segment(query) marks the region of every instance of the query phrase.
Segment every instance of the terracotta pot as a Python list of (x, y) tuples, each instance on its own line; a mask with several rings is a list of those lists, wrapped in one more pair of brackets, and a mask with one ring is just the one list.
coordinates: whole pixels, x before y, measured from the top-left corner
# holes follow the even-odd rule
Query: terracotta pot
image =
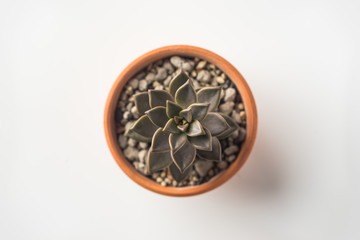
[[(219, 186), (236, 174), (239, 169), (243, 166), (251, 151), (255, 141), (257, 130), (257, 112), (254, 98), (248, 85), (243, 77), (228, 61), (216, 54), (207, 50), (197, 47), (181, 45), (175, 45), (159, 48), (151, 51), (141, 56), (126, 67), (116, 80), (109, 93), (105, 108), (104, 119), (105, 136), (110, 150), (117, 163), (124, 172), (134, 181), (146, 189), (162, 194), (172, 196), (187, 196), (200, 194), (211, 190)], [(117, 135), (117, 127), (115, 121), (115, 110), (117, 106), (120, 93), (126, 82), (138, 72), (151, 63), (158, 60), (169, 57), (174, 55), (189, 57), (197, 57), (208, 61), (214, 64), (224, 72), (235, 84), (242, 98), (245, 108), (247, 119), (247, 135), (242, 147), (235, 161), (230, 166), (230, 167), (207, 182), (197, 186), (181, 187), (163, 187), (152, 180), (140, 174), (124, 157), (118, 144)]]

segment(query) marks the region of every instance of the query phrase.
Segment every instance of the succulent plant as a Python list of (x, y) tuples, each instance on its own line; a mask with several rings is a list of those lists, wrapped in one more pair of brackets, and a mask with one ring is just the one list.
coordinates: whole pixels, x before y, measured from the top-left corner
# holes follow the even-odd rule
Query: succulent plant
[(191, 167), (196, 159), (202, 160), (217, 161), (221, 161), (221, 146), (219, 139), (225, 138), (238, 129), (238, 125), (229, 116), (216, 112), (220, 99), (221, 87), (204, 87), (195, 92), (192, 81), (185, 72), (181, 71), (171, 80), (169, 87), (169, 91), (161, 90), (152, 90), (134, 95), (135, 104), (140, 115), (143, 115), (124, 133), (129, 137), (133, 138), (138, 141), (147, 142), (152, 142), (146, 160), (148, 169), (152, 172), (167, 168), (175, 180), (179, 182), (187, 176), (191, 169)]

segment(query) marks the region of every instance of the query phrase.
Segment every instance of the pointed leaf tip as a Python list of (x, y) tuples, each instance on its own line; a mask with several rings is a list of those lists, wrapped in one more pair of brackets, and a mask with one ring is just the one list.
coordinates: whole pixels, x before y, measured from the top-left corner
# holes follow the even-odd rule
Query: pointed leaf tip
[(142, 115), (148, 110), (150, 109), (149, 97), (148, 92), (142, 92), (144, 93), (139, 93), (134, 95), (135, 105), (137, 109), (139, 114)]
[(201, 103), (208, 103), (210, 104), (208, 112), (209, 111), (214, 111), (218, 107), (220, 100), (221, 91), (221, 87), (204, 87), (197, 92), (198, 102)]
[(166, 108), (161, 106), (157, 106), (159, 107), (155, 107), (145, 112), (145, 113), (154, 124), (161, 128), (163, 128), (166, 124), (169, 119), (167, 116), (166, 112)]
[(175, 94), (178, 89), (184, 84), (186, 83), (186, 82), (189, 78), (186, 73), (182, 70), (171, 80), (171, 81), (169, 85), (169, 90), (171, 95), (175, 97)]
[(153, 108), (159, 106), (167, 107), (166, 106), (167, 99), (168, 100), (173, 101), (173, 98), (167, 91), (163, 90), (149, 90), (149, 99), (150, 107)]
[(219, 141), (216, 137), (212, 137), (211, 144), (212, 142), (212, 146), (211, 151), (199, 150), (197, 151), (197, 155), (201, 158), (207, 160), (220, 161), (222, 157), (221, 156), (221, 145)]
[(189, 79), (185, 84), (184, 84), (176, 91), (175, 96), (175, 100), (177, 104), (183, 108), (186, 108), (193, 103), (195, 103), (197, 100), (197, 96), (196, 92), (193, 87)]
[(225, 119), (218, 113), (216, 113), (210, 112), (201, 122), (201, 124), (210, 131), (213, 136), (217, 136), (221, 134), (230, 127), (227, 123)]
[(191, 144), (189, 141), (186, 141), (185, 144), (176, 151), (171, 150), (171, 154), (173, 161), (178, 168), (181, 173), (183, 173), (187, 168), (191, 166), (191, 165), (194, 161), (196, 156), (196, 150)]

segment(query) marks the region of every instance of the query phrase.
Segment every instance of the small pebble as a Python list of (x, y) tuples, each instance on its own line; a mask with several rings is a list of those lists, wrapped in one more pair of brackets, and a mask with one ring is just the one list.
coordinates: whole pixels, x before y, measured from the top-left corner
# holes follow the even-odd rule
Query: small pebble
[(130, 96), (131, 95), (133, 94), (133, 88), (131, 86), (127, 86), (125, 92), (126, 94)]
[(139, 146), (141, 149), (145, 149), (148, 148), (148, 144), (145, 142), (141, 142), (140, 141)]
[(133, 106), (130, 111), (134, 118), (137, 118), (135, 119), (139, 118), (139, 114), (137, 110), (136, 106)]
[(246, 115), (245, 111), (241, 111), (240, 114), (240, 118), (242, 122), (245, 122), (246, 120)]
[(123, 115), (123, 119), (128, 120), (130, 119), (131, 115), (132, 114), (128, 111), (125, 111)]
[(137, 89), (139, 84), (139, 80), (135, 78), (129, 81), (129, 85), (134, 89)]
[(224, 150), (224, 153), (228, 156), (238, 152), (239, 150), (238, 146), (234, 145), (233, 145), (229, 147)]
[(140, 80), (139, 83), (139, 89), (140, 91), (144, 91), (148, 89), (147, 88), (148, 84), (146, 80)]
[(168, 70), (170, 74), (175, 71), (174, 70), (174, 69), (170, 62), (166, 61), (163, 65), (164, 68)]
[(239, 131), (239, 138), (238, 138), (240, 142), (244, 141), (246, 137), (246, 129), (241, 127)]
[(233, 103), (235, 102), (226, 102), (222, 104), (219, 107), (220, 112), (221, 112), (228, 115), (229, 114), (231, 113), (235, 104)]
[(199, 72), (196, 78), (198, 81), (202, 81), (206, 83), (210, 82), (211, 78), (211, 76), (209, 72), (205, 70), (203, 70)]
[(154, 81), (155, 79), (155, 74), (151, 72), (147, 74), (145, 78), (145, 80), (148, 82), (146, 83), (150, 83)]
[(123, 152), (126, 158), (130, 160), (130, 161), (134, 161), (134, 160), (138, 159), (138, 155), (139, 151), (136, 148), (129, 146), (126, 148), (125, 148), (124, 152)]
[(158, 71), (155, 77), (155, 80), (164, 80), (167, 76), (167, 72), (165, 68), (158, 68)]
[(164, 81), (163, 83), (165, 87), (169, 86), (170, 82), (172, 79), (171, 75), (170, 77), (169, 75)]
[[(225, 81), (222, 77), (218, 76), (217, 78), (216, 76), (216, 82), (219, 84), (224, 84), (225, 82)], [(226, 100), (225, 99), (225, 101), (226, 101)]]
[(185, 62), (185, 64), (184, 62), (182, 66), (183, 70), (184, 70), (188, 72), (191, 72), (194, 66), (193, 62)]
[(235, 99), (236, 94), (236, 90), (233, 88), (229, 88), (225, 90), (225, 94), (224, 101), (228, 102), (229, 101), (234, 101)]
[(194, 79), (197, 75), (197, 73), (194, 69), (191, 73), (191, 75)]
[(207, 63), (206, 61), (201, 61), (197, 64), (196, 69), (203, 69)]
[(222, 170), (226, 169), (228, 165), (229, 164), (225, 161), (221, 161), (217, 163), (217, 167)]
[(165, 178), (166, 176), (166, 172), (162, 171), (164, 172), (161, 172), (160, 177)]
[(170, 58), (170, 60), (171, 64), (177, 68), (180, 68), (182, 66), (183, 60), (183, 59), (178, 56), (174, 56)]
[(120, 147), (123, 149), (127, 146), (127, 137), (125, 135), (121, 134), (118, 139)]
[(240, 110), (244, 110), (244, 106), (243, 103), (239, 103), (238, 106), (239, 111)]
[(137, 143), (137, 141), (135, 139), (131, 138), (129, 138), (128, 141), (128, 145), (132, 147), (135, 147)]
[(139, 161), (143, 163), (145, 163), (145, 159), (148, 151), (144, 149), (140, 151), (138, 157), (139, 157)]
[(167, 185), (165, 181), (163, 181), (159, 184), (163, 187), (167, 187), (165, 186)]
[(232, 117), (237, 123), (241, 123), (241, 120), (239, 112), (238, 114), (234, 109), (232, 112)]
[(212, 161), (202, 160), (197, 160), (194, 164), (195, 169), (198, 174), (202, 177), (206, 176), (209, 170), (213, 167), (213, 163)]
[(155, 180), (158, 178), (160, 174), (157, 172), (156, 172), (152, 174), (152, 178)]
[(225, 159), (229, 162), (233, 162), (235, 160), (236, 156), (235, 155), (231, 155)]
[(157, 177), (156, 180), (157, 183), (160, 183), (164, 180), (160, 177)]

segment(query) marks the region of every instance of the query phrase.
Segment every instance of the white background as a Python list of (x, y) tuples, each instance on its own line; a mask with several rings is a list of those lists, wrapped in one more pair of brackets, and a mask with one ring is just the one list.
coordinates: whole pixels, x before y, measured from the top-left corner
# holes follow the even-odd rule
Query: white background
[[(360, 239), (360, 221), (359, 86), (359, 41), (360, 5), (358, 1), (284, 1), (161, 1), (9, 1), (0, 3), (0, 161), (0, 239), (208, 239), (287, 239), (339, 239), (354, 240)], [(107, 147), (103, 131), (103, 111), (108, 92), (117, 76), (131, 61), (149, 50), (171, 44), (188, 44), (206, 48), (219, 54), (231, 62), (246, 78), (257, 101), (259, 116), (259, 130), (255, 147), (247, 163), (237, 175), (221, 187), (207, 194), (186, 198), (167, 197), (150, 192), (133, 183), (117, 166)]]

